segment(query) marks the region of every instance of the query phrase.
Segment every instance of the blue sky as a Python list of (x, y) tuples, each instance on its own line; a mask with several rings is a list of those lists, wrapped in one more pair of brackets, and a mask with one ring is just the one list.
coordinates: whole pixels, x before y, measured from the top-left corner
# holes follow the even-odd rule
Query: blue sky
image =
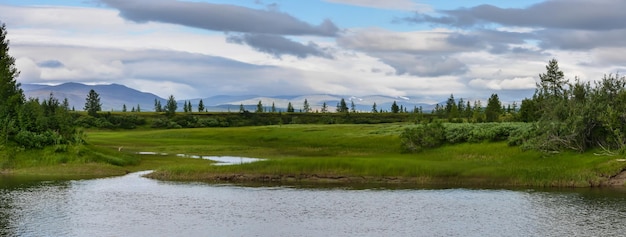
[(422, 102), (438, 102), (453, 94), (458, 97), (483, 99), (496, 92), (505, 100), (518, 101), (532, 94), (536, 81), (550, 59), (557, 59), (567, 78), (588, 81), (600, 79), (604, 74), (623, 72), (625, 62), (626, 15), (618, 9), (626, 9), (626, 3), (610, 0), (543, 0), (489, 1), (467, 0), (458, 1), (414, 0), (242, 0), (238, 1), (184, 0), (54, 0), (10, 0), (0, 3), (0, 21), (6, 23), (12, 51), (21, 74), (17, 81), (24, 83), (58, 84), (65, 82), (78, 82), (94, 84), (119, 83), (164, 97), (173, 95), (180, 99), (199, 98), (222, 94), (272, 96), (286, 95), (331, 94), (346, 96), (384, 95), (410, 98)]

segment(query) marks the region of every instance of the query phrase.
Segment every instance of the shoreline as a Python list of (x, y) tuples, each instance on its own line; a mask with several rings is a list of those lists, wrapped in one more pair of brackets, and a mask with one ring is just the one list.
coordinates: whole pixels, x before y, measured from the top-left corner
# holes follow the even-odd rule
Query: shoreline
[(574, 181), (562, 181), (556, 180), (547, 185), (536, 185), (508, 180), (493, 180), (485, 178), (461, 177), (451, 177), (445, 178), (431, 177), (373, 176), (322, 175), (314, 174), (300, 174), (296, 175), (290, 174), (278, 175), (256, 174), (242, 173), (220, 174), (175, 175), (162, 171), (154, 171), (143, 176), (144, 177), (157, 180), (166, 181), (191, 182), (199, 182), (225, 184), (277, 184), (332, 185), (344, 186), (357, 185), (382, 185), (380, 186), (391, 185), (429, 187), (446, 187), (450, 188), (477, 187), (491, 188), (496, 187), (533, 187), (542, 188), (546, 187), (553, 188), (593, 188), (616, 187), (626, 187), (626, 169), (620, 173), (605, 180), (595, 182), (589, 181), (587, 185), (579, 185)]

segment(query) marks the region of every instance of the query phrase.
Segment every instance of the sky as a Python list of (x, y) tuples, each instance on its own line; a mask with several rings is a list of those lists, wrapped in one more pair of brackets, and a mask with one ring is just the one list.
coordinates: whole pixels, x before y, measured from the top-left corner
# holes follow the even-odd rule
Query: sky
[(607, 74), (624, 72), (626, 68), (626, 1), (606, 0), (508, 0), (502, 1), (470, 0), (125, 0), (3, 0), (0, 4), (0, 21), (6, 24), (10, 46), (10, 54), (16, 58), (16, 66), (21, 72), (18, 83), (54, 84), (77, 82), (89, 84), (121, 84), (165, 98), (172, 94), (178, 99), (204, 98), (216, 95), (243, 95), (276, 96), (323, 94), (354, 96), (379, 95), (410, 98), (424, 102), (440, 102), (453, 94), (457, 98), (486, 98), (493, 93), (509, 100), (520, 100), (531, 95), (549, 60), (556, 59), (568, 80), (595, 81)]

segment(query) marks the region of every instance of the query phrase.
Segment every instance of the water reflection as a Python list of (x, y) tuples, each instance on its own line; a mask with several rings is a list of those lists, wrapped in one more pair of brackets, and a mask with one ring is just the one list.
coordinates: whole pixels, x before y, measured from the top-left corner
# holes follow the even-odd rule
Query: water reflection
[[(187, 158), (202, 159), (211, 160), (217, 162), (213, 165), (235, 165), (239, 164), (250, 163), (264, 160), (266, 159), (254, 158), (245, 157), (225, 156), (204, 156), (196, 155), (180, 154), (176, 154), (177, 157)], [(148, 152), (137, 152), (137, 154), (144, 155), (160, 155), (164, 156), (169, 154), (166, 153)]]
[(165, 182), (142, 178), (143, 172), (114, 178), (78, 181), (43, 183), (35, 186), (0, 189), (0, 218), (1, 235), (38, 236), (613, 236), (622, 235), (626, 229), (626, 196), (619, 192), (602, 190), (548, 191), (475, 190), (467, 189), (415, 190), (408, 189), (396, 190), (367, 189), (357, 190), (336, 188), (324, 189), (274, 187), (243, 187), (239, 186)]

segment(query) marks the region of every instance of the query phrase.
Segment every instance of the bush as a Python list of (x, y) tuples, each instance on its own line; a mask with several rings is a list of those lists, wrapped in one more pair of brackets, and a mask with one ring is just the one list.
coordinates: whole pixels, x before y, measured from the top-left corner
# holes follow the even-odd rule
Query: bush
[(425, 149), (438, 147), (442, 145), (445, 141), (445, 129), (443, 125), (439, 122), (432, 123), (412, 128), (406, 128), (404, 132), (400, 136), (401, 141), (401, 145), (403, 152), (419, 152)]

